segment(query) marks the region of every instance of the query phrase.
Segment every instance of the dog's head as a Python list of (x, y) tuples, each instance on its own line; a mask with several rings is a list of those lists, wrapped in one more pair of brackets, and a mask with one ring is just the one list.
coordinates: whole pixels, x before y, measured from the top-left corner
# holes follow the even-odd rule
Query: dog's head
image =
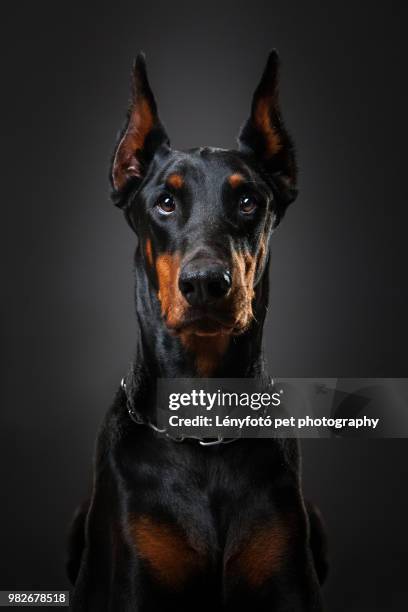
[(168, 137), (159, 118), (155, 101), (147, 77), (144, 55), (137, 56), (133, 72), (132, 97), (125, 126), (114, 153), (111, 175), (114, 202), (124, 210), (126, 217), (139, 238), (139, 255), (160, 302), (162, 316), (168, 329), (176, 333), (199, 335), (239, 334), (247, 329), (253, 317), (252, 307), (255, 289), (263, 274), (268, 257), (268, 245), (271, 231), (279, 222), (288, 206), (296, 197), (296, 166), (293, 145), (283, 123), (278, 102), (278, 56), (274, 50), (270, 55), (261, 80), (254, 94), (250, 116), (239, 134), (239, 150), (224, 150), (205, 147), (182, 152), (171, 149)]

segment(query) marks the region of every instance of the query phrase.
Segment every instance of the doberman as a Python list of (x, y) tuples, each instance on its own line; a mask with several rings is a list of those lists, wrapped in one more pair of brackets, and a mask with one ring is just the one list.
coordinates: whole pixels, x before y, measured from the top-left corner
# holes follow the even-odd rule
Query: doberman
[[(325, 535), (318, 511), (304, 502), (301, 489), (299, 449), (296, 440), (241, 439), (232, 444), (204, 446), (193, 438), (177, 443), (154, 429), (153, 403), (157, 378), (190, 377), (263, 377), (261, 341), (268, 300), (269, 238), (296, 195), (297, 170), (293, 143), (283, 123), (278, 100), (278, 54), (272, 51), (254, 96), (250, 116), (240, 132), (238, 151), (206, 147), (183, 151), (171, 150), (147, 77), (144, 55), (138, 55), (133, 69), (132, 96), (127, 118), (113, 157), (111, 175), (113, 201), (121, 209), (138, 238), (135, 256), (137, 340), (135, 362), (105, 419), (97, 443), (92, 498), (74, 517), (69, 547), (68, 574), (74, 585), (72, 610), (127, 612), (235, 610), (320, 612), (323, 608), (320, 586), (327, 572)], [(140, 417), (137, 422), (129, 416), (130, 404)]]

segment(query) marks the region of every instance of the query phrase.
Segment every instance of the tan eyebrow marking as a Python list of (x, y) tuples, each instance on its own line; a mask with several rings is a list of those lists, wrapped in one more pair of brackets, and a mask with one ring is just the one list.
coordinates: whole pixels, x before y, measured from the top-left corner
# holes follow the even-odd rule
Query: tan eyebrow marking
[(235, 188), (242, 184), (245, 180), (242, 174), (238, 173), (234, 173), (228, 177), (228, 181), (231, 187)]
[(175, 173), (170, 175), (167, 179), (166, 183), (170, 186), (176, 189), (180, 189), (184, 184), (184, 180), (182, 176), (179, 174)]

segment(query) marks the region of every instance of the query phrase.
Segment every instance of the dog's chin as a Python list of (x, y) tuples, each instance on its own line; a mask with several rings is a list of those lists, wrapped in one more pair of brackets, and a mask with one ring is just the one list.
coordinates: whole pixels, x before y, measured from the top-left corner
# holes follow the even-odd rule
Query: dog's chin
[(230, 335), (233, 333), (233, 329), (231, 326), (221, 325), (210, 320), (202, 320), (204, 321), (199, 321), (192, 324), (181, 325), (176, 332), (179, 335), (183, 334), (194, 335), (200, 337), (214, 337), (224, 335)]
[(174, 335), (193, 335), (199, 337), (208, 338), (220, 336), (229, 336), (242, 334), (248, 327), (247, 325), (243, 326), (241, 322), (226, 322), (213, 319), (209, 317), (204, 317), (194, 320), (180, 321), (177, 326), (168, 327), (169, 331)]

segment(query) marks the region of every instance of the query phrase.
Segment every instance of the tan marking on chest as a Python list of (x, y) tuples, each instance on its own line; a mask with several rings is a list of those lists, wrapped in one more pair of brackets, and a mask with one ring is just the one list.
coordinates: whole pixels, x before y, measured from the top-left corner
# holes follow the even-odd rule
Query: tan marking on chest
[(283, 522), (275, 522), (271, 525), (257, 528), (245, 541), (240, 544), (238, 548), (229, 558), (226, 563), (226, 573), (241, 576), (251, 587), (256, 588), (260, 587), (269, 578), (281, 570), (285, 562), (286, 557), (289, 552), (290, 540), (290, 532), (287, 524)]
[(170, 588), (179, 589), (185, 584), (186, 580), (203, 568), (205, 561), (204, 556), (190, 545), (184, 533), (178, 526), (157, 522), (149, 516), (141, 516), (130, 520), (129, 529), (130, 536), (140, 558), (145, 561), (156, 578), (164, 585)]

